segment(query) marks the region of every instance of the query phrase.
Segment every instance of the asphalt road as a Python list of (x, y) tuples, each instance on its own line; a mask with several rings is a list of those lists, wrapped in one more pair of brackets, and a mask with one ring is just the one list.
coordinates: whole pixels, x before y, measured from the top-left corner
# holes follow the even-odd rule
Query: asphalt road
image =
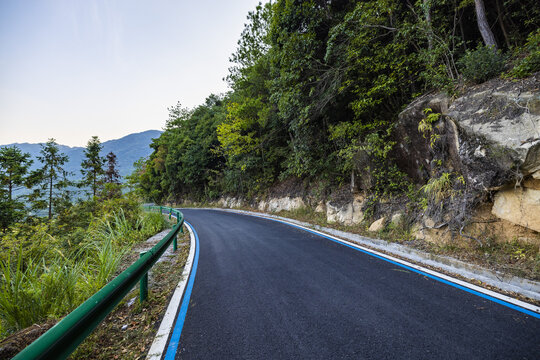
[(218, 211), (185, 209), (181, 211), (198, 232), (200, 244), (199, 262), (189, 306), (176, 355), (176, 359), (540, 359), (540, 319), (531, 316), (312, 234), (276, 221)]

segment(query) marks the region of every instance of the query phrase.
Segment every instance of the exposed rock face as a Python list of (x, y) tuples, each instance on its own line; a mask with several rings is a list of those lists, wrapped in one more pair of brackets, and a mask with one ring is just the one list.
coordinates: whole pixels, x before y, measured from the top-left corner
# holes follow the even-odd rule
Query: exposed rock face
[(327, 221), (330, 223), (339, 223), (347, 225), (351, 225), (360, 223), (363, 219), (364, 215), (362, 209), (366, 198), (360, 195), (356, 195), (351, 202), (347, 202), (343, 204), (337, 204), (330, 202), (330, 201), (326, 203), (326, 207)]
[(518, 83), (507, 81), (494, 80), (481, 85), (470, 88), (464, 95), (456, 99), (450, 106), (447, 114), (457, 122), (461, 128), (471, 136), (485, 138), (493, 146), (497, 146), (512, 153), (512, 157), (519, 163), (521, 172), (526, 176), (540, 169), (540, 72), (536, 75)]
[(410, 177), (421, 183), (429, 178), (429, 166), (434, 154), (429, 145), (430, 140), (418, 131), (418, 124), (425, 116), (424, 109), (429, 108), (444, 115), (439, 123), (435, 125), (447, 149), (449, 159), (455, 169), (472, 171), (480, 165), (483, 174), (488, 169), (482, 164), (489, 162), (490, 171), (481, 181), (486, 188), (493, 187), (497, 183), (503, 183), (508, 180), (506, 175), (505, 181), (492, 180), (500, 177), (514, 166), (525, 176), (540, 171), (540, 72), (520, 82), (504, 81), (497, 79), (472, 87), (464, 94), (451, 103), (449, 98), (442, 94), (429, 94), (416, 99), (400, 114), (395, 137), (398, 142), (396, 153), (398, 164)]
[(396, 227), (401, 225), (404, 221), (404, 215), (401, 213), (395, 213), (391, 218), (391, 224)]
[(300, 197), (290, 198), (292, 197), (285, 197), (281, 198), (272, 198), (266, 201), (260, 201), (258, 205), (258, 209), (262, 211), (274, 212), (295, 210), (306, 206), (302, 198)]
[(540, 232), (540, 190), (523, 188), (517, 188), (508, 190), (500, 191), (496, 194), (492, 212), (496, 216), (536, 231)]
[(414, 100), (409, 106), (399, 114), (399, 118), (398, 125), (394, 134), (394, 139), (397, 143), (394, 153), (398, 166), (412, 179), (416, 182), (422, 183), (428, 180), (430, 175), (429, 169), (431, 161), (433, 157), (429, 146), (429, 142), (418, 129), (418, 124), (425, 116), (424, 109), (429, 108), (435, 113), (447, 113), (450, 98), (444, 94), (428, 94)]
[[(471, 203), (481, 194), (506, 188), (510, 185), (520, 184), (529, 189), (537, 189), (538, 185), (536, 181), (540, 176), (540, 72), (529, 78), (518, 82), (495, 79), (480, 85), (469, 88), (464, 94), (453, 101), (443, 94), (432, 94), (421, 97), (412, 102), (399, 116), (395, 138), (397, 145), (394, 155), (397, 159), (398, 166), (419, 184), (425, 184), (433, 173), (453, 172), (463, 175), (466, 184), (467, 202)], [(438, 136), (434, 146), (430, 146), (431, 139), (418, 131), (418, 123), (427, 116), (423, 112), (427, 107), (443, 115), (433, 125), (433, 133)], [(504, 218), (524, 226), (535, 222), (529, 221), (518, 222), (517, 217), (508, 218)], [(519, 195), (511, 203), (522, 203), (526, 199)], [(510, 195), (506, 194), (499, 199), (506, 199)], [(494, 214), (505, 213), (499, 209)]]
[(218, 202), (219, 205), (226, 208), (236, 208), (241, 207), (243, 206), (243, 202), (241, 199), (233, 197), (224, 197), (226, 198), (221, 198)]

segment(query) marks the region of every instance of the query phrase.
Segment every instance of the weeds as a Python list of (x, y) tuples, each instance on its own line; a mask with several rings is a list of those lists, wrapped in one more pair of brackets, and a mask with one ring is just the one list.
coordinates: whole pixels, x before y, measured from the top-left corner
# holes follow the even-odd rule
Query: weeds
[[(64, 234), (62, 239), (51, 235), (43, 224), (32, 226), (17, 226), (14, 232), (3, 235), (2, 244), (4, 255), (0, 259), (0, 338), (36, 323), (41, 323), (49, 319), (56, 319), (71, 311), (110, 281), (115, 274), (123, 257), (133, 244), (164, 229), (166, 222), (160, 214), (142, 214), (138, 208), (125, 210), (121, 208), (113, 213), (106, 213), (100, 217), (91, 219), (87, 229), (77, 228), (75, 232), (77, 238), (75, 244), (71, 243), (71, 234)], [(52, 222), (49, 231), (54, 232), (60, 236), (62, 227)]]

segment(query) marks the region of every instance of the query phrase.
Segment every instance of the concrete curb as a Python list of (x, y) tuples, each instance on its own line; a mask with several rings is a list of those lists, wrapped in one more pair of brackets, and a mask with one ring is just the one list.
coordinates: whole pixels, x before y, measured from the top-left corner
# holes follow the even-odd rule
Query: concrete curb
[(413, 262), (437, 268), (449, 273), (458, 275), (470, 280), (478, 280), (486, 284), (500, 289), (506, 291), (516, 293), (535, 300), (540, 300), (540, 282), (507, 275), (472, 264), (448, 257), (428, 253), (402, 245), (381, 240), (368, 238), (360, 235), (311, 224), (296, 220), (275, 215), (242, 210), (215, 208), (207, 208), (210, 209), (276, 219), (318, 231), (335, 236), (346, 242), (350, 242), (386, 252)]
[(186, 223), (184, 223), (190, 234), (190, 250), (182, 275), (182, 279), (178, 284), (174, 292), (153, 342), (146, 358), (148, 360), (158, 360), (162, 358), (165, 353), (172, 328), (173, 329), (176, 317), (179, 310), (180, 306), (193, 265), (193, 261), (196, 249), (195, 237), (192, 228)]

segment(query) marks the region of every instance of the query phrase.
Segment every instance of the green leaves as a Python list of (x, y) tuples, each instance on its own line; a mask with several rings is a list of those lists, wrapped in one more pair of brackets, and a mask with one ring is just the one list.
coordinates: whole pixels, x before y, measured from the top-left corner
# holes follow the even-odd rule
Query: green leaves
[(67, 178), (68, 173), (64, 170), (64, 166), (68, 160), (67, 156), (61, 152), (54, 138), (50, 138), (47, 143), (41, 145), (42, 148), (40, 152), (41, 156), (38, 156), (38, 160), (44, 165), (33, 174), (36, 183), (40, 186), (36, 187), (30, 197), (35, 209), (39, 209), (48, 208), (48, 218), (51, 219), (53, 214), (53, 205), (62, 201), (67, 194), (64, 191), (70, 183)]
[[(367, 174), (366, 188), (382, 192), (394, 191), (403, 185), (403, 175), (395, 165), (391, 150), (395, 144), (392, 134), (399, 112), (419, 94), (430, 90), (455, 92), (460, 78), (458, 59), (480, 38), (471, 1), (438, 0), (396, 1), (391, 0), (367, 1), (278, 0), (258, 6), (248, 16), (236, 50), (230, 58), (232, 63), (227, 79), (232, 91), (217, 101), (211, 100), (193, 110), (183, 109), (179, 104), (171, 110), (165, 133), (153, 144), (154, 150), (140, 179), (146, 196), (155, 201), (188, 197), (197, 198), (226, 193), (249, 196), (263, 193), (278, 180), (294, 176), (306, 180), (329, 179), (338, 185), (355, 173)], [(535, 11), (523, 12), (516, 1), (500, 1), (500, 9), (487, 9), (489, 18), (498, 20), (501, 31), (508, 41), (524, 42), (524, 31), (515, 28), (503, 33), (522, 21), (528, 29), (540, 21)], [(530, 59), (524, 62), (523, 72), (535, 65), (534, 36), (529, 43)], [(430, 114), (420, 126), (426, 133), (435, 115)], [(430, 130), (430, 141), (434, 146), (439, 135)], [(522, 0), (531, 5), (533, 0)]]
[(81, 172), (83, 176), (82, 185), (90, 186), (92, 191), (92, 195), (94, 198), (102, 184), (101, 176), (105, 173), (103, 167), (106, 159), (100, 156), (100, 152), (103, 147), (98, 137), (94, 135), (88, 142), (84, 154), (85, 158), (81, 164)]

